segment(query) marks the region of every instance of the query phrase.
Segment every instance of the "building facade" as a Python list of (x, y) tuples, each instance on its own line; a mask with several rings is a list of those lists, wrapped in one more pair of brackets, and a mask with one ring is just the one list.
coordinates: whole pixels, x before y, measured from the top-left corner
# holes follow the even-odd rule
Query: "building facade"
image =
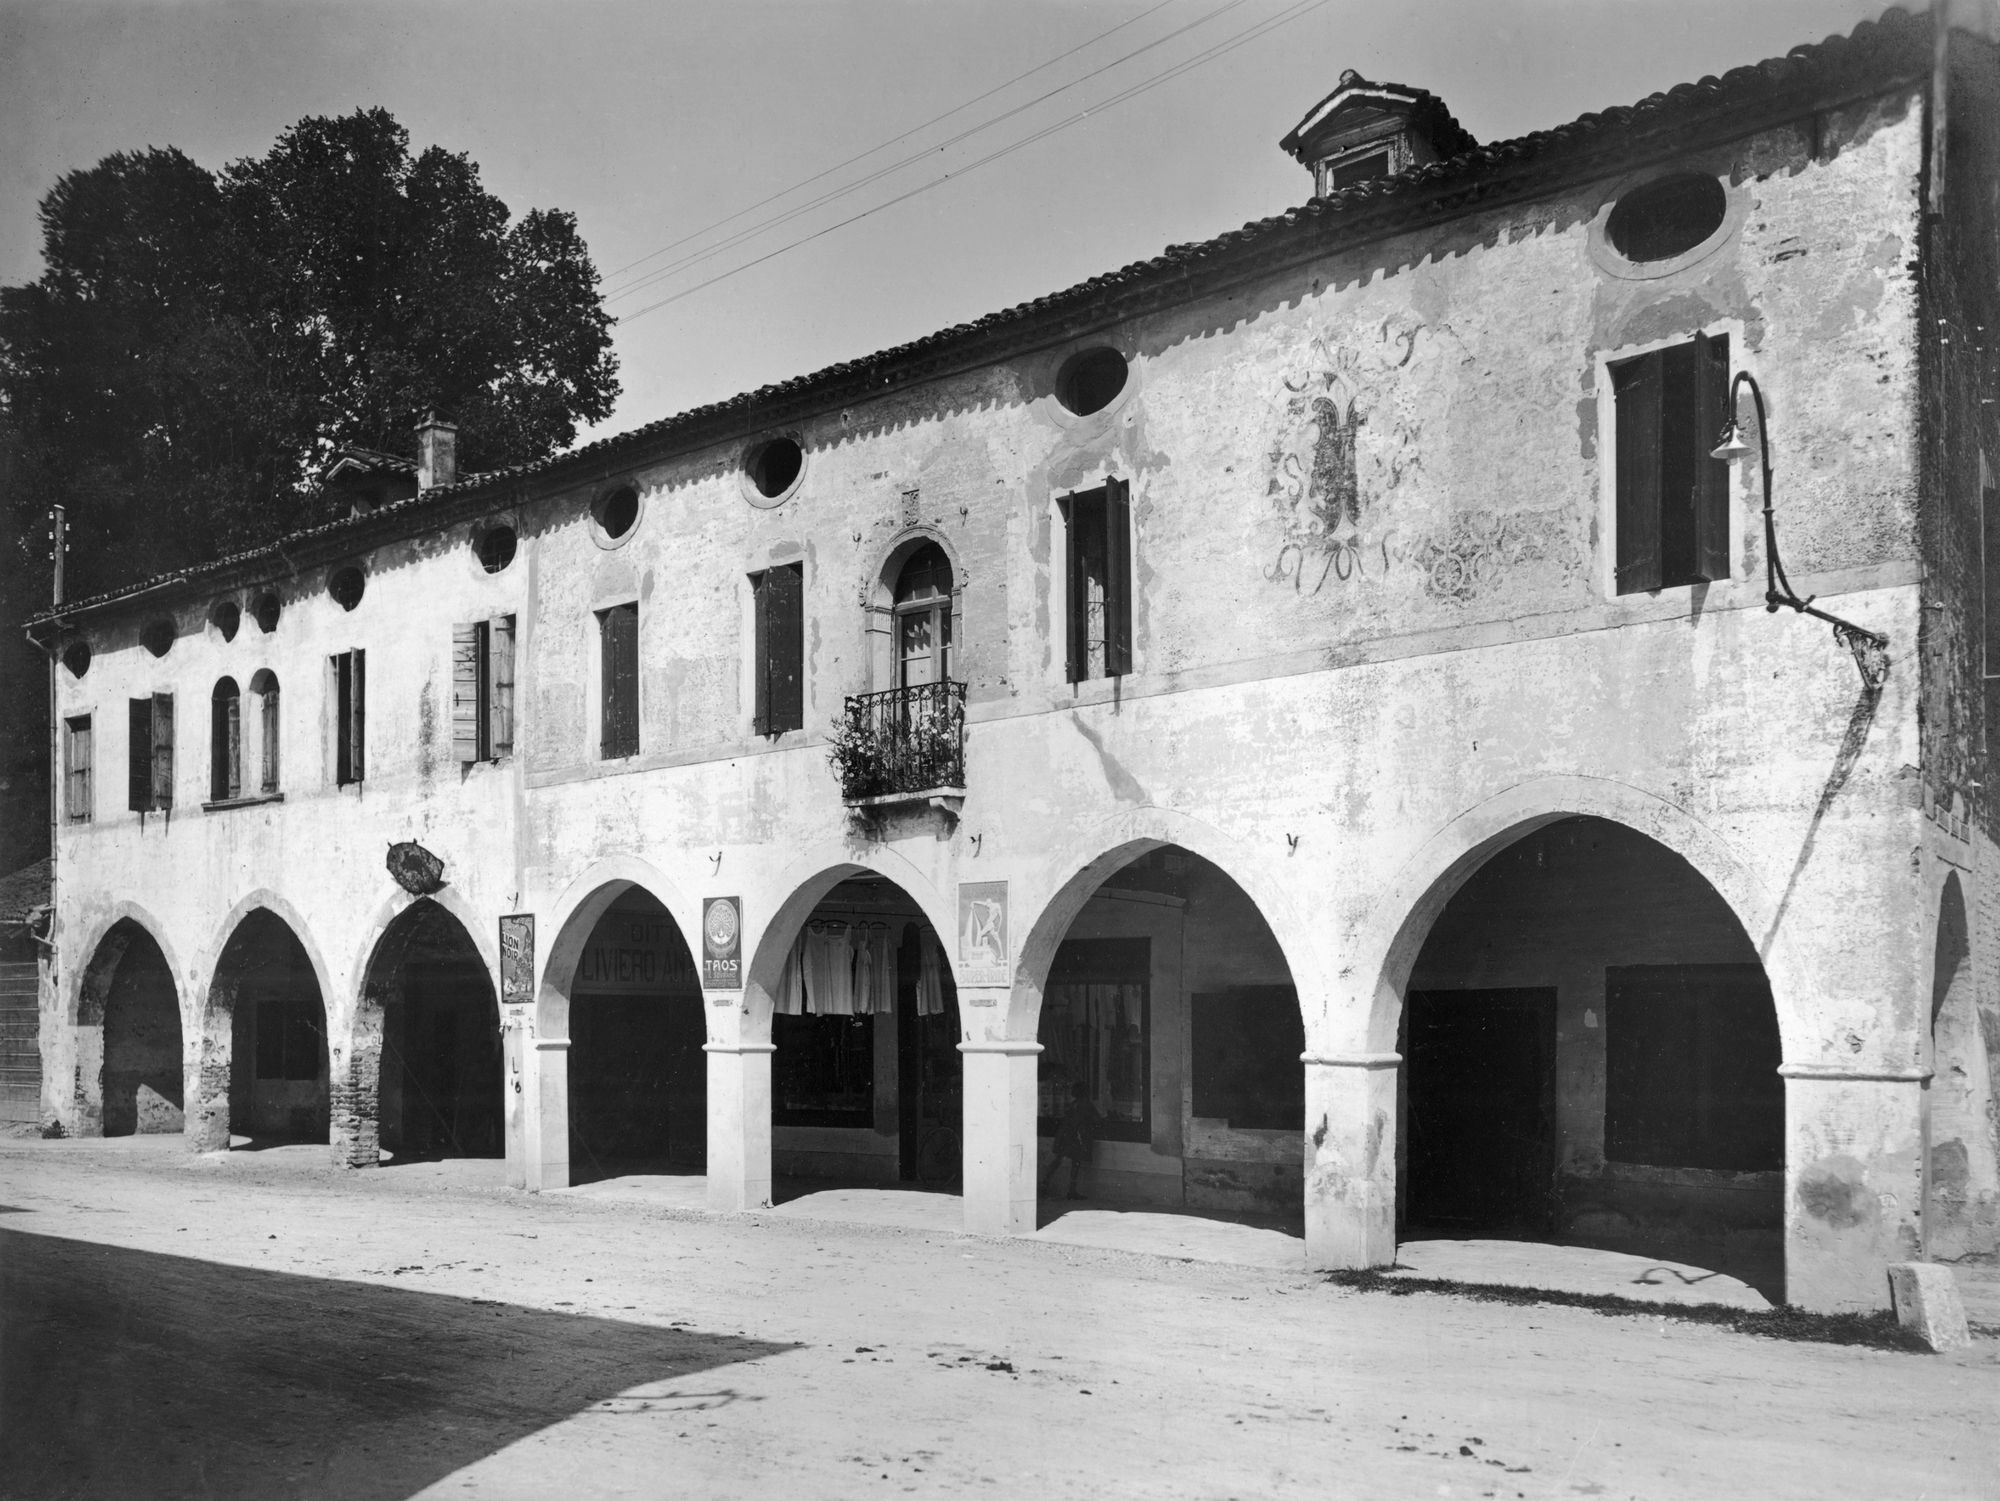
[[(456, 476), (449, 424), (427, 418), (416, 463), (357, 451), (330, 473), (354, 514), (273, 548), (52, 612), (31, 627), (60, 663), (56, 956), (42, 1004), (43, 1115), (72, 1133), (178, 1129), (205, 1151), (247, 1134), (324, 1141), (345, 1164), (430, 1152), (505, 1155), (513, 1185), (548, 1190), (637, 1161), (704, 1174), (715, 1209), (768, 1205), (777, 1177), (958, 1186), (970, 1230), (1029, 1231), (1059, 1121), (1090, 1117), (1092, 1197), (1268, 1218), (1300, 1228), (1311, 1266), (1382, 1266), (1413, 1232), (1533, 1234), (1698, 1260), (1817, 1309), (1885, 1306), (1887, 1263), (1992, 1250), (2000, 1236), (1993, 1091), (2000, 1041), (1985, 584), (1994, 469), (1994, 46), (1894, 15), (1853, 35), (1518, 141), (1479, 148), (1432, 95), (1349, 76), (1283, 142), (1313, 178), (1305, 206), (990, 318), (503, 474)], [(1761, 447), (1791, 596), (1843, 623), (1771, 609)], [(1733, 421), (1754, 456), (1711, 457)]]

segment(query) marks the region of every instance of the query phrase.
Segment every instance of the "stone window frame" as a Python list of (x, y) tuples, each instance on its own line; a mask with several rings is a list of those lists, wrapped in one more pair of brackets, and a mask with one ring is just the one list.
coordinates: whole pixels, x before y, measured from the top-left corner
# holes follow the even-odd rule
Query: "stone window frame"
[[(1725, 149), (1718, 157), (1660, 164), (1613, 179), (1587, 227), (1587, 253), (1599, 272), (1621, 281), (1649, 282), (1661, 280), (1702, 265), (1738, 237), (1752, 209), (1752, 194), (1747, 185), (1736, 180), (1734, 153)], [(1614, 209), (1628, 193), (1664, 178), (1686, 174), (1714, 175), (1722, 185), (1726, 200), (1722, 222), (1704, 240), (1677, 256), (1657, 261), (1631, 261), (1610, 242), (1607, 224)]]

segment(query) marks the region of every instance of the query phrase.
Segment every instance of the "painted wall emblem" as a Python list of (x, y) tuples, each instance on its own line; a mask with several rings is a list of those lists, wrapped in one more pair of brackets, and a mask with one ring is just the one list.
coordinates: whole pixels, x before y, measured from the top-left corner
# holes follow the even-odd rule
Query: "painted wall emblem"
[(1003, 986), (1011, 984), (1011, 956), (1007, 881), (961, 882), (958, 888), (958, 983), (973, 986)]
[(433, 894), (445, 886), (443, 860), (414, 841), (403, 841), (389, 845), (386, 861), (387, 869), (399, 886), (414, 895), (423, 896)]

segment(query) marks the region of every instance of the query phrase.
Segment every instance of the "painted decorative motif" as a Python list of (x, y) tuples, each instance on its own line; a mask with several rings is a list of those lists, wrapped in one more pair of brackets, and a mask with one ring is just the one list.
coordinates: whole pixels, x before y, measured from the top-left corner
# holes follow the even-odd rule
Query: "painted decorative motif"
[(445, 886), (444, 864), (441, 858), (413, 841), (390, 844), (386, 860), (387, 869), (399, 886), (414, 895), (421, 896), (433, 894)]
[(980, 986), (1002, 986), (1011, 983), (1011, 948), (1008, 927), (1008, 893), (1006, 881), (963, 882), (958, 885), (958, 977), (961, 984)]

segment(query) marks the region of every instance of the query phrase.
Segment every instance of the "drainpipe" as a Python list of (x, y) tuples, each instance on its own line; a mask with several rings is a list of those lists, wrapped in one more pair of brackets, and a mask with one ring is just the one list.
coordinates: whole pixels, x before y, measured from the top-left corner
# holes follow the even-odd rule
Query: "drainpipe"
[[(49, 671), (48, 708), (50, 755), (50, 782), (49, 845), (50, 879), (47, 943), (49, 985), (56, 994), (60, 994), (59, 951), (56, 941), (60, 908), (58, 898), (60, 820), (63, 783), (60, 755), (60, 724), (58, 714), (58, 674), (60, 630), (59, 626), (47, 648)], [(59, 611), (65, 599), (64, 558), (66, 546), (66, 514), (64, 505), (57, 504), (52, 507), (53, 580), (52, 595), (54, 607)]]

